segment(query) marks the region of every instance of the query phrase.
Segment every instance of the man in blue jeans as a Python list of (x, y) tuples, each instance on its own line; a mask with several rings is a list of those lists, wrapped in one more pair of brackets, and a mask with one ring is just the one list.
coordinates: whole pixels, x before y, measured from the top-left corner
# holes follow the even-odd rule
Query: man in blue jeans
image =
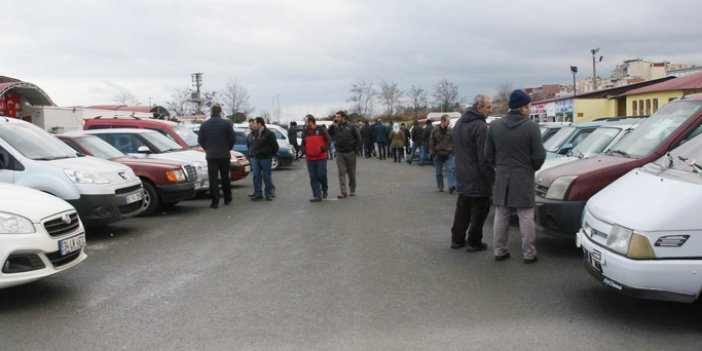
[[(253, 167), (254, 196), (250, 198), (253, 202), (263, 200), (265, 194), (265, 200), (272, 201), (273, 197), (273, 188), (271, 170), (271, 161), (278, 151), (278, 144), (275, 134), (265, 127), (265, 120), (261, 117), (256, 117), (252, 125), (252, 149), (249, 153), (252, 155)], [(261, 179), (265, 185), (265, 193), (262, 189)]]
[(449, 193), (453, 193), (455, 190), (454, 157), (453, 152), (453, 133), (449, 125), (450, 120), (448, 115), (442, 115), (440, 125), (432, 131), (430, 143), (430, 148), (433, 155), (433, 161), (435, 170), (438, 192), (444, 192), (443, 171), (445, 166), (448, 180)]
[(331, 140), (326, 129), (316, 125), (316, 119), (311, 115), (305, 116), (305, 127), (303, 131), (301, 148), (306, 158), (311, 189), (314, 197), (309, 202), (320, 202), (323, 198), (327, 198), (328, 194), (327, 169), (327, 155), (331, 144)]

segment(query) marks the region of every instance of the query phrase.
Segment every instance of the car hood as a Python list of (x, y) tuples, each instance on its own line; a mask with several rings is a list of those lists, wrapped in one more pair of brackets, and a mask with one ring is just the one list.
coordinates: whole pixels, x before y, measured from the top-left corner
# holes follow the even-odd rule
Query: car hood
[(45, 218), (60, 212), (74, 210), (72, 206), (64, 200), (40, 191), (21, 186), (3, 183), (0, 183), (0, 192), (2, 195), (0, 198), (0, 211), (12, 213), (23, 216), (29, 219), (34, 223), (38, 223)]
[(167, 169), (181, 168), (186, 163), (181, 161), (162, 159), (147, 159), (131, 157), (127, 156), (121, 157), (116, 157), (109, 160), (116, 162), (132, 167), (149, 167)]
[(585, 174), (603, 168), (626, 163), (636, 161), (636, 159), (621, 157), (606, 155), (598, 155), (591, 158), (584, 158), (553, 166), (550, 168), (540, 171), (539, 172), (536, 178), (536, 184), (545, 187), (550, 187), (551, 183), (557, 178), (562, 176), (577, 175)]
[[(702, 194), (702, 180), (698, 174), (688, 173), (680, 177), (669, 171), (658, 174), (653, 174), (640, 168), (631, 171), (592, 197), (587, 204), (588, 211), (594, 216), (607, 222), (631, 229), (643, 231), (655, 231), (700, 230), (700, 220), (696, 215)], [(685, 173), (678, 170), (677, 174)]]
[(129, 168), (119, 163), (91, 156), (80, 157), (61, 159), (46, 161), (48, 165), (64, 168), (68, 168), (77, 170), (86, 171), (102, 175), (109, 174), (114, 174), (119, 172), (123, 172), (130, 169)]

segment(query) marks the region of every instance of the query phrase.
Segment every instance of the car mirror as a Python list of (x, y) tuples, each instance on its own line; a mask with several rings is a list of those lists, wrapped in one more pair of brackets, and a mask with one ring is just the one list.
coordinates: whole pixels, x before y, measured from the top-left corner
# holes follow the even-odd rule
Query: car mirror
[(150, 153), (150, 149), (146, 146), (140, 146), (140, 148), (139, 146), (137, 150), (138, 152), (139, 153), (146, 153), (146, 154)]
[(572, 150), (573, 146), (573, 145), (569, 143), (562, 146), (558, 153), (562, 155), (566, 155), (567, 154)]

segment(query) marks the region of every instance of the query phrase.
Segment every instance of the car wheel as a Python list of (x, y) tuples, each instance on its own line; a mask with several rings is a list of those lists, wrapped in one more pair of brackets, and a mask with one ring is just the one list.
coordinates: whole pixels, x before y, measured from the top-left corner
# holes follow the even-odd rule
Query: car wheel
[(271, 168), (272, 170), (276, 170), (279, 166), (280, 162), (279, 155), (278, 157), (277, 155), (273, 157), (271, 161)]
[(144, 191), (142, 211), (140, 215), (146, 216), (151, 215), (156, 212), (159, 206), (158, 194), (155, 187), (151, 183), (147, 181), (142, 181), (143, 185)]

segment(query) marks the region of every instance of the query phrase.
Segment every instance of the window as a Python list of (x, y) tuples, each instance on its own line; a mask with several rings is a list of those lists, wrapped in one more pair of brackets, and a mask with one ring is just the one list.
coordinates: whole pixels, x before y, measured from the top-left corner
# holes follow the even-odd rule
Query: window
[(149, 127), (145, 127), (144, 129), (156, 131), (157, 132), (164, 136), (168, 137), (170, 139), (175, 142), (177, 142), (174, 137), (169, 134), (168, 131), (164, 130), (160, 128)]
[(644, 115), (644, 102), (643, 100), (639, 100), (639, 115)]
[(648, 99), (646, 101), (646, 115), (650, 115), (651, 113), (651, 101), (652, 100)]
[(632, 115), (638, 115), (637, 103), (636, 101), (632, 101)]
[(658, 100), (659, 99), (655, 98), (653, 100), (653, 113), (654, 113), (658, 110), (659, 106)]

